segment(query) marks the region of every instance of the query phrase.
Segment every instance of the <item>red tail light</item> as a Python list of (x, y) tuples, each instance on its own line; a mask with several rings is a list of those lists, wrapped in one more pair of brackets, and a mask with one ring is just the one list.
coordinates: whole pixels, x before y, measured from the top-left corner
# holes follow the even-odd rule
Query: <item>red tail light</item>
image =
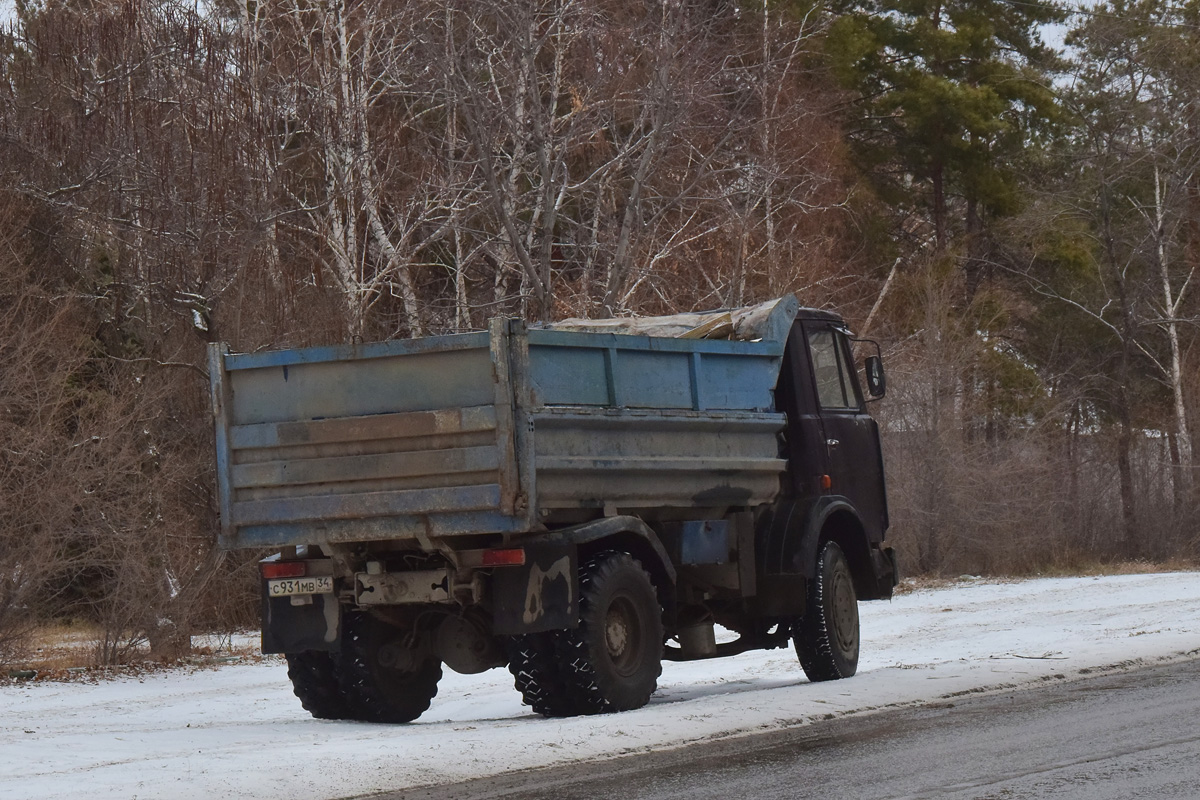
[(525, 564), (525, 552), (523, 548), (512, 548), (510, 549), (493, 549), (484, 551), (482, 557), (482, 567), (510, 566), (521, 566)]
[(289, 562), (278, 562), (266, 562), (259, 565), (263, 579), (270, 579), (304, 577), (306, 574), (306, 563), (301, 561)]

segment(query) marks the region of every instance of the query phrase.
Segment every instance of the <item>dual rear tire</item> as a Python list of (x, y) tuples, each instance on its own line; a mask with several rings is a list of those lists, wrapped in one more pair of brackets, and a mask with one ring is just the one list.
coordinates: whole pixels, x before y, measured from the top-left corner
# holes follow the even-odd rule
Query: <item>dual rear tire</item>
[(286, 655), (288, 676), (292, 683), (294, 693), (299, 699), (303, 708), (317, 719), (339, 720), (349, 718), (350, 712), (346, 702), (340, 691), (338, 683), (337, 665), (334, 656), (326, 652), (307, 651)]
[[(579, 625), (575, 629), (514, 636), (508, 643), (509, 668), (524, 702), (540, 715), (558, 717), (626, 711), (645, 706), (657, 687), (663, 649), (662, 612), (653, 582), (640, 563), (624, 552), (604, 552), (589, 559), (580, 569)], [(428, 709), (442, 674), (441, 663), (406, 641), (403, 632), (363, 612), (350, 612), (343, 618), (342, 653), (307, 652), (287, 655), (288, 674), (301, 705), (318, 719), (342, 719), (389, 723), (411, 722)]]
[(343, 623), (342, 652), (338, 654), (309, 651), (287, 655), (288, 673), (294, 692), (305, 709), (317, 719), (350, 720), (392, 723), (410, 722), (427, 710), (436, 692), (442, 674), (441, 662), (411, 645), (400, 630), (362, 612), (346, 614)]
[(526, 705), (544, 716), (559, 717), (627, 711), (645, 706), (657, 687), (663, 650), (663, 627), (661, 609), (653, 582), (639, 562), (624, 552), (603, 552), (589, 559), (580, 569), (580, 623), (576, 628), (514, 637), (509, 647), (509, 668)]

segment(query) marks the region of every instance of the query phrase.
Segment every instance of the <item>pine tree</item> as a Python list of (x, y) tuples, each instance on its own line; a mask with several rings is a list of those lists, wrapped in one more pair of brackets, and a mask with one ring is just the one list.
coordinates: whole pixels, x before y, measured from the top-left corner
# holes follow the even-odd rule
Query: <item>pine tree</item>
[(916, 209), (926, 213), (937, 249), (944, 249), (955, 233), (958, 219), (967, 235), (979, 232), (986, 216), (1011, 214), (1019, 205), (1021, 190), (1015, 165), (1025, 149), (1038, 143), (1059, 115), (1048, 73), (1057, 63), (1054, 53), (1040, 41), (1039, 26), (1063, 19), (1063, 12), (1051, 3), (1010, 3), (997, 0), (851, 0), (838, 9), (840, 17), (832, 26), (828, 46), (834, 69), (843, 85), (855, 92), (857, 116), (850, 135), (885, 200), (904, 210)]

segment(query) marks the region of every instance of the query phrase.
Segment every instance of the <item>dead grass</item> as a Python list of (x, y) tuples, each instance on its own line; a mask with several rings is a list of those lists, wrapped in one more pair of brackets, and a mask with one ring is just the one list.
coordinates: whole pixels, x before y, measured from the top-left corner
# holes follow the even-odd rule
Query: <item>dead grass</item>
[(1135, 560), (1111, 562), (1107, 563), (1099, 562), (1084, 563), (1070, 568), (1057, 569), (1053, 568), (1040, 570), (1037, 577), (1087, 577), (1132, 574), (1146, 574), (1195, 571), (1200, 568), (1200, 563), (1193, 559), (1176, 558), (1163, 561)]
[(58, 623), (36, 628), (29, 637), (30, 644), (26, 658), (12, 666), (15, 670), (61, 670), (92, 666), (97, 639), (100, 635), (99, 628), (69, 623)]
[(122, 677), (138, 677), (178, 670), (198, 671), (215, 669), (226, 664), (252, 664), (278, 660), (283, 657), (263, 655), (256, 652), (240, 655), (227, 655), (223, 656), (199, 654), (177, 659), (148, 660), (117, 666), (95, 666), (60, 669), (11, 669), (4, 675), (0, 675), (0, 686), (34, 681), (41, 682), (97, 683), (104, 680)]
[(0, 680), (89, 680), (104, 676), (137, 675), (180, 667), (214, 665), (233, 662), (245, 663), (261, 660), (257, 634), (248, 632), (200, 635), (193, 637), (191, 651), (186, 656), (175, 659), (155, 659), (150, 656), (148, 646), (144, 645), (133, 653), (129, 663), (117, 666), (101, 666), (98, 656), (102, 630), (94, 625), (63, 622), (40, 626), (31, 633), (26, 656), (8, 666), (7, 675), (0, 675)]
[(905, 578), (895, 587), (894, 595), (901, 596), (921, 591), (933, 590), (950, 588), (967, 584), (982, 584), (1015, 583), (1025, 578), (1005, 576), (978, 576), (964, 575), (956, 578), (926, 577)]
[(970, 583), (985, 583), (990, 584), (1011, 583), (1038, 578), (1088, 577), (1122, 575), (1135, 575), (1178, 572), (1188, 572), (1200, 570), (1200, 563), (1187, 559), (1170, 559), (1165, 561), (1136, 560), (1109, 562), (1091, 562), (1069, 567), (1055, 567), (1045, 568), (1029, 574), (1011, 575), (963, 575), (956, 577), (919, 576), (903, 579), (895, 589), (894, 595), (900, 596), (920, 591), (955, 587)]

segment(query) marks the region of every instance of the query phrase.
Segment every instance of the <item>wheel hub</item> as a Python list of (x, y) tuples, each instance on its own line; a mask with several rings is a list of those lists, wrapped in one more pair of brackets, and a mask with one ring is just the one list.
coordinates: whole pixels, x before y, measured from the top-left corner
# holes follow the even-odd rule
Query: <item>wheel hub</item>
[(606, 617), (605, 639), (609, 655), (615, 659), (619, 659), (628, 646), (630, 635), (628, 620), (619, 608), (611, 608)]
[(846, 575), (839, 572), (835, 577), (833, 583), (833, 618), (838, 644), (844, 653), (854, 648), (856, 641), (856, 632), (858, 620), (857, 605), (855, 595)]
[(379, 649), (377, 657), (379, 666), (386, 670), (403, 673), (413, 672), (416, 668), (418, 663), (414, 650), (397, 642), (382, 645)]

